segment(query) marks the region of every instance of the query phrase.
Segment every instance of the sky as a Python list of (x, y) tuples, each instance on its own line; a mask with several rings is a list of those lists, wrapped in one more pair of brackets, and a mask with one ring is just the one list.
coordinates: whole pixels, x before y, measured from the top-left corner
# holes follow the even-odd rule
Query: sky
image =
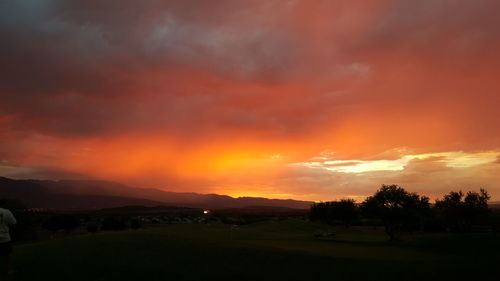
[(434, 199), (452, 190), (488, 190), (493, 200), (500, 201), (500, 16), (500, 0), (409, 0), (323, 1), (319, 0), (189, 1), (182, 0), (102, 1), (2, 0), (0, 7), (0, 175), (13, 178), (62, 179), (104, 179), (141, 187), (153, 187), (172, 191), (227, 194), (233, 196), (255, 196), (322, 201), (349, 198), (362, 200), (384, 184), (396, 184)]

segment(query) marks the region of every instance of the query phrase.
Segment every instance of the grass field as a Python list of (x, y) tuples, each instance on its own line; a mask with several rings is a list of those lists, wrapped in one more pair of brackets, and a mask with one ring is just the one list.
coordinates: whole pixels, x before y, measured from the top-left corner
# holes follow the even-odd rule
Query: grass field
[[(403, 237), (404, 241), (390, 242), (384, 234), (376, 231), (335, 228), (299, 220), (278, 221), (271, 221), (242, 226), (231, 231), (230, 225), (178, 224), (133, 231), (110, 232), (16, 245), (14, 259), (18, 273), (9, 280), (62, 280), (66, 281), (81, 280), (279, 280), (500, 280), (500, 234), (422, 234)], [(335, 231), (337, 236), (325, 238), (314, 238), (314, 233), (321, 230)]]

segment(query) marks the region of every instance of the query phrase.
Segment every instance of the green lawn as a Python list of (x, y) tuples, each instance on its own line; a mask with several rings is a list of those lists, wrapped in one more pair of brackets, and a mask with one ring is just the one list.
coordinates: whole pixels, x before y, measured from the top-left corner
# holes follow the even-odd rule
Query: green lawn
[[(14, 259), (19, 272), (12, 280), (34, 281), (39, 280), (148, 280), (318, 280), (500, 280), (500, 234), (488, 234), (461, 235), (453, 234), (431, 234), (404, 236), (404, 241), (390, 242), (383, 233), (366, 230), (348, 230), (297, 220), (266, 222), (239, 227), (232, 231), (228, 225), (180, 224), (134, 231), (110, 232), (26, 244), (16, 245)], [(319, 230), (333, 230), (338, 234), (334, 237), (316, 239), (313, 234)]]

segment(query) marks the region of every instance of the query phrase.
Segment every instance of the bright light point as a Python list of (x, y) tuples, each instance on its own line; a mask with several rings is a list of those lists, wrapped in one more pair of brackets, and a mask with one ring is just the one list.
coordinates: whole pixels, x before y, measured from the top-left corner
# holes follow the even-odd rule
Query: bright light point
[(203, 214), (208, 214), (209, 212), (209, 210), (205, 210), (204, 209)]

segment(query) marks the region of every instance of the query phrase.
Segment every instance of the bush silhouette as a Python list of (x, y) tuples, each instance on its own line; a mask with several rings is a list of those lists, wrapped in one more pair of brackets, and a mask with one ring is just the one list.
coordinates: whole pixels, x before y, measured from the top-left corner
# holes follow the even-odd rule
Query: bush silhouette
[(130, 227), (133, 229), (137, 229), (141, 228), (142, 225), (139, 219), (138, 219), (135, 218), (130, 220)]
[(111, 217), (107, 217), (105, 218), (104, 218), (101, 224), (101, 230), (110, 230), (117, 231), (124, 230), (128, 229), (128, 225), (126, 221), (124, 219), (120, 218)]
[(50, 217), (46, 220), (42, 226), (46, 229), (54, 233), (60, 230), (64, 230), (66, 233), (70, 233), (76, 229), (80, 224), (80, 220), (76, 217), (72, 215), (66, 214), (62, 215), (54, 215)]
[(90, 221), (92, 222), (88, 222), (86, 228), (87, 232), (92, 233), (96, 233), (99, 229), (99, 223), (94, 221)]

